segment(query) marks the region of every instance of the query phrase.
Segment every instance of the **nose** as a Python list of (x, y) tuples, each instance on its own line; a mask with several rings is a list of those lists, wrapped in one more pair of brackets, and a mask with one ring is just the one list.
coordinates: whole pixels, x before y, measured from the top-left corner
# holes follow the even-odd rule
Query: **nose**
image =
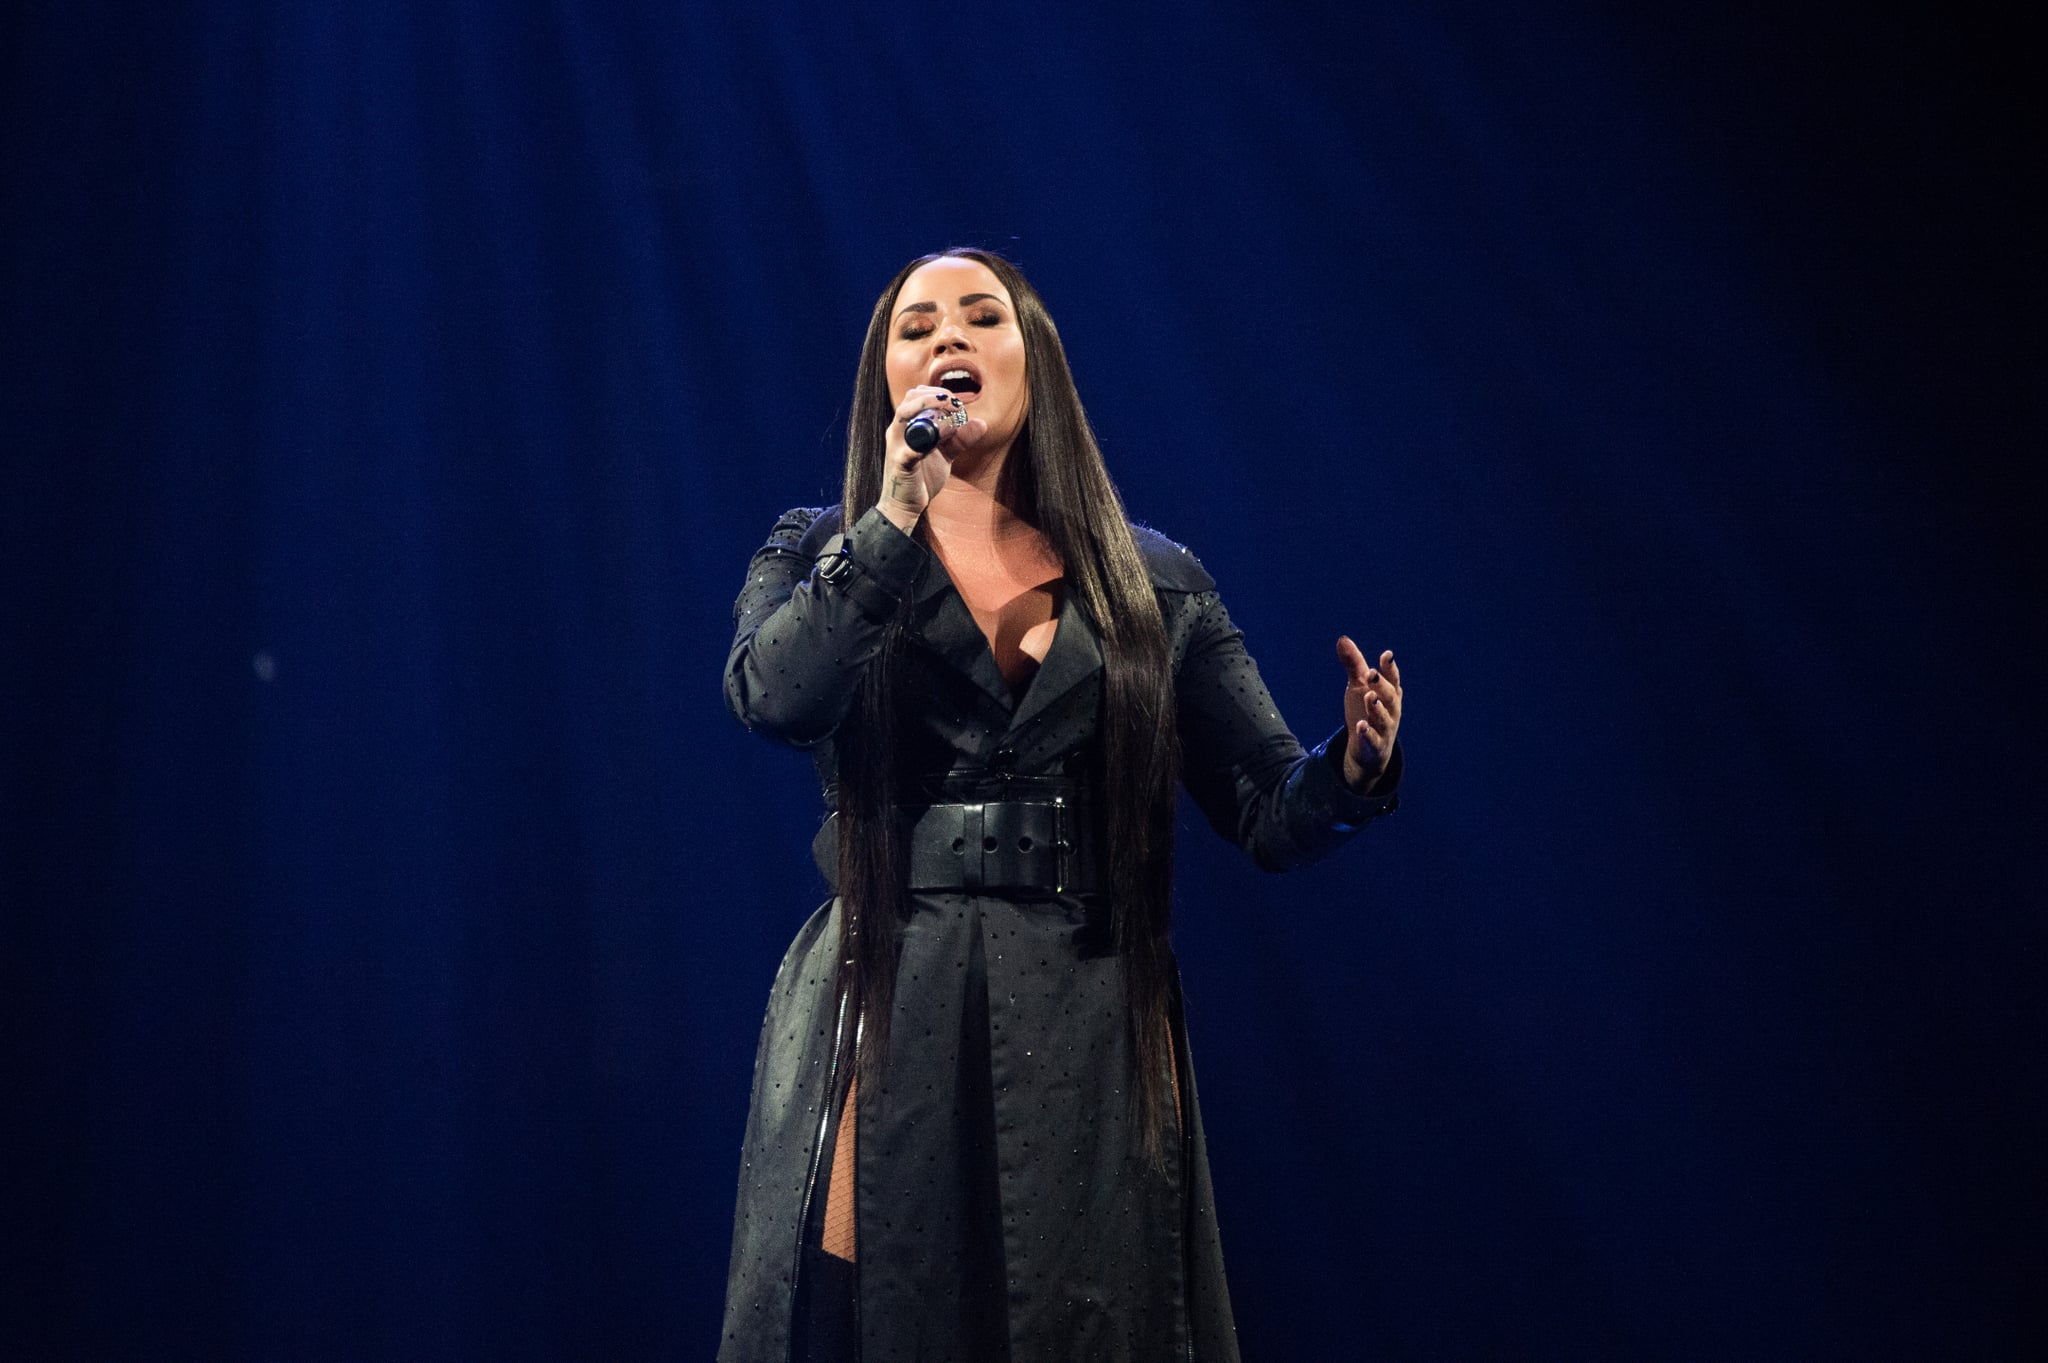
[(970, 348), (967, 334), (957, 322), (949, 320), (934, 332), (934, 355), (942, 355), (956, 350), (963, 351)]

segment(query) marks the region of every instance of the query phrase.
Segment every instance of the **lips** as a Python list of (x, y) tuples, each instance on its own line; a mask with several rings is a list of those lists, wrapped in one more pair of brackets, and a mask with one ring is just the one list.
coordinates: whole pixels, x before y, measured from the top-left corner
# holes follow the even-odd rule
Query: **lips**
[(983, 385), (982, 375), (977, 365), (959, 358), (949, 358), (935, 363), (928, 376), (928, 383), (944, 388), (960, 397), (963, 402), (970, 402), (979, 394)]

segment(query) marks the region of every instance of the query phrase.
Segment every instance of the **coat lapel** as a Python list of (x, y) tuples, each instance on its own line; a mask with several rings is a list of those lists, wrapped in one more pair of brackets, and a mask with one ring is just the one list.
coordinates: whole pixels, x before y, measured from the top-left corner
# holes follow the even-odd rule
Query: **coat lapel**
[(1065, 600), (1048, 654), (1030, 683), (1010, 723), (1012, 733), (1023, 728), (1076, 687), (1092, 678), (1104, 666), (1099, 639), (1086, 614), (1069, 595)]
[(973, 683), (1010, 716), (1008, 728), (1013, 733), (1031, 722), (1073, 689), (1092, 678), (1104, 666), (1099, 637), (1085, 613), (1068, 597), (1063, 601), (1059, 622), (1045, 659), (1028, 684), (1021, 700), (1014, 697), (982, 632), (936, 554), (932, 554), (917, 592), (916, 610), (923, 623), (918, 635), (925, 646)]
[(968, 678), (1006, 713), (1013, 707), (1011, 692), (981, 631), (936, 554), (930, 554), (917, 594), (916, 609), (922, 623), (917, 635), (926, 647), (938, 655), (947, 665)]

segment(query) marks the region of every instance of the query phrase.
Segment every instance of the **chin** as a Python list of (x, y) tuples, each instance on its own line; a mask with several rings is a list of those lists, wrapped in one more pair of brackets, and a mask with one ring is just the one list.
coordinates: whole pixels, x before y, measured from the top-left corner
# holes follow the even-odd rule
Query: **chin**
[(976, 449), (999, 449), (1013, 444), (1021, 431), (1022, 422), (998, 430), (992, 423), (976, 443)]

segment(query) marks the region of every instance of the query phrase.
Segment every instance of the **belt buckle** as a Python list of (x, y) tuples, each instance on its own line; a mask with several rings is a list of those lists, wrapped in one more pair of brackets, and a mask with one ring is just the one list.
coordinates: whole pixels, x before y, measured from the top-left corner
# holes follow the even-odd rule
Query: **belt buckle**
[(1070, 870), (1072, 844), (1068, 834), (1066, 803), (1063, 796), (1055, 796), (1053, 803), (1054, 807), (1055, 839), (1055, 894), (1064, 893)]
[(983, 888), (986, 880), (986, 855), (988, 850), (984, 803), (976, 802), (961, 805), (962, 815), (962, 884), (964, 889), (975, 890)]
[(998, 801), (982, 806), (979, 871), (982, 887), (1043, 890), (1050, 885), (1057, 893), (1064, 885), (1060, 856), (1060, 807), (1041, 801)]

